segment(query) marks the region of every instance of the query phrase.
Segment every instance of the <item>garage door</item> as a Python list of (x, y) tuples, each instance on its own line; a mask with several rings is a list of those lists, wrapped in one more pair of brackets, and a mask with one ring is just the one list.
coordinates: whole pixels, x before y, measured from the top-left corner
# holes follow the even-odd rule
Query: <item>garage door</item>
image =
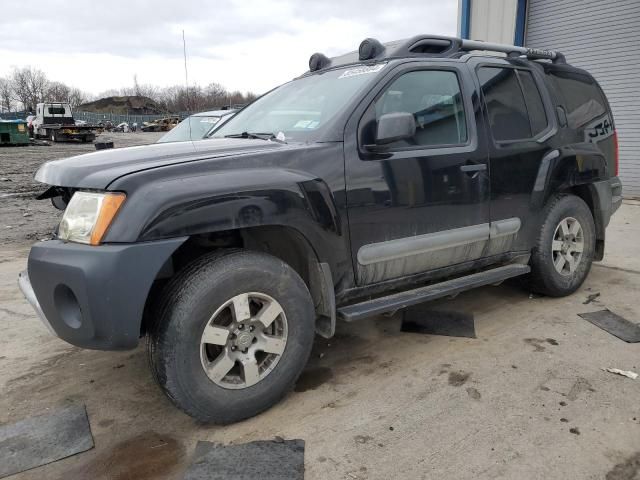
[(528, 0), (526, 46), (555, 49), (565, 53), (568, 63), (587, 70), (596, 78), (604, 90), (612, 107), (619, 139), (620, 153), (620, 174), (623, 181), (625, 196), (640, 196), (640, 62), (637, 57), (640, 46), (640, 0)]

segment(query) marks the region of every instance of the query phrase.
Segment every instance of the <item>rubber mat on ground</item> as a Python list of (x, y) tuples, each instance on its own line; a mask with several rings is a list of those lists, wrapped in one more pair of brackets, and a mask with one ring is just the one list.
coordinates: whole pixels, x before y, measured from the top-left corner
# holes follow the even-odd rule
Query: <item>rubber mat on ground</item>
[(303, 440), (275, 440), (273, 441), (256, 441), (244, 444), (224, 445), (200, 441), (196, 447), (192, 462), (183, 480), (304, 480), (304, 451), (305, 445)]
[(0, 478), (8, 476), (50, 463), (90, 449), (94, 446), (92, 434), (84, 405), (63, 408), (44, 415), (36, 416), (22, 420), (12, 424), (0, 426)]
[(635, 324), (616, 314), (606, 309), (600, 311), (578, 314), (583, 318), (602, 329), (628, 343), (635, 343), (640, 342), (640, 325)]

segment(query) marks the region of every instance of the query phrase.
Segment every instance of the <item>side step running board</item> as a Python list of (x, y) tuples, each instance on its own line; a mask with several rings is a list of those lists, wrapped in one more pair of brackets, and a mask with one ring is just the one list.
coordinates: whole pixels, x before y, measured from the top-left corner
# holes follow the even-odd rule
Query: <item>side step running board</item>
[(529, 273), (531, 269), (528, 265), (512, 264), (427, 286), (382, 297), (343, 307), (338, 309), (338, 315), (343, 320), (349, 322), (403, 308), (428, 301), (437, 299), (478, 287), (497, 283), (507, 279)]

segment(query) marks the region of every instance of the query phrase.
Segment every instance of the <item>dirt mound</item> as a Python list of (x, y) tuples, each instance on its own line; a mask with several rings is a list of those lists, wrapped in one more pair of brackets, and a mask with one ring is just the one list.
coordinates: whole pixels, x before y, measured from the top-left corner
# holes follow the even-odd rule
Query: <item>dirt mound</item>
[(104, 98), (91, 102), (80, 105), (75, 109), (82, 111), (100, 113), (127, 114), (148, 115), (164, 113), (160, 106), (151, 99), (143, 96), (114, 96)]

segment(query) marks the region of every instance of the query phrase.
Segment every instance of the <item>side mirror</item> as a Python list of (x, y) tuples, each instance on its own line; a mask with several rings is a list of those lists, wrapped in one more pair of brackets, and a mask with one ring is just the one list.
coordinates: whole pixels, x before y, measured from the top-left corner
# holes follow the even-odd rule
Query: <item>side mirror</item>
[(375, 145), (385, 145), (396, 141), (410, 138), (415, 135), (416, 125), (414, 117), (411, 113), (405, 112), (396, 112), (382, 115), (378, 120)]

